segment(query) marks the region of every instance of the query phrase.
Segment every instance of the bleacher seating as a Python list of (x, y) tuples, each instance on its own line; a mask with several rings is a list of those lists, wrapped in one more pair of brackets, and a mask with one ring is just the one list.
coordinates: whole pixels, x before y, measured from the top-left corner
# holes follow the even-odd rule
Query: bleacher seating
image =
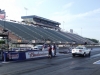
[(58, 41), (58, 39), (56, 39), (56, 38), (52, 36), (47, 33), (46, 32), (43, 28), (39, 27), (29, 26), (26, 25), (26, 27), (30, 29), (35, 31), (36, 32), (40, 34), (42, 34), (44, 40), (45, 39), (52, 39), (52, 41)]
[[(26, 32), (28, 31), (22, 30), (25, 29), (20, 26), (22, 25), (18, 26), (18, 23), (16, 26), (16, 23), (8, 22), (5, 21), (5, 29), (6, 27), (9, 31), (10, 30), (16, 34), (22, 37), (22, 38), (26, 38), (24, 39), (29, 40), (30, 39), (31, 41), (32, 36), (31, 35)], [(0, 25), (4, 26), (4, 22), (2, 21), (0, 21)], [(23, 29), (21, 29), (21, 28), (22, 28)]]
[(77, 34), (74, 34), (79, 37), (89, 44), (96, 44), (90, 40), (87, 39)]
[(26, 40), (48, 40), (56, 42), (60, 42), (58, 41), (63, 42), (72, 42), (72, 39), (68, 38), (68, 37), (58, 33), (58, 32), (52, 30), (46, 29), (39, 27), (30, 26), (22, 24), (12, 22), (6, 21), (5, 22), (1, 20), (0, 19), (0, 24), (3, 28), (5, 25), (5, 28), (11, 31), (17, 35), (21, 36), (20, 37), (25, 39)]
[(66, 36), (62, 34), (61, 34), (58, 32), (54, 30), (46, 29), (46, 30), (54, 35), (55, 35), (60, 39), (63, 41), (69, 40), (67, 41), (72, 42), (74, 41), (70, 38), (69, 38)]
[[(66, 33), (61, 31), (57, 31), (46, 28), (41, 27), (32, 25), (29, 25), (17, 22), (19, 23), (16, 22), (13, 22), (0, 20), (0, 25), (1, 27), (5, 27), (7, 29), (20, 37), (20, 38), (31, 41), (34, 40), (39, 40), (44, 41), (48, 40), (54, 42), (59, 42), (63, 43), (67, 42), (71, 43), (72, 42), (76, 42), (78, 44), (83, 44), (84, 42), (93, 43), (93, 42), (87, 39), (86, 39), (83, 37), (73, 33), (70, 33), (66, 32)], [(11, 34), (9, 34), (15, 38), (19, 38), (17, 37), (15, 37)]]
[(84, 44), (86, 42), (89, 44), (95, 44), (95, 43), (81, 36), (77, 34), (66, 32), (60, 31), (58, 32), (68, 36), (73, 39), (74, 39), (77, 44)]
[(74, 39), (74, 43), (75, 42), (78, 44), (82, 44), (84, 42), (82, 41), (76, 37), (71, 33), (60, 31), (58, 32), (61, 33), (65, 35), (70, 37), (70, 38)]

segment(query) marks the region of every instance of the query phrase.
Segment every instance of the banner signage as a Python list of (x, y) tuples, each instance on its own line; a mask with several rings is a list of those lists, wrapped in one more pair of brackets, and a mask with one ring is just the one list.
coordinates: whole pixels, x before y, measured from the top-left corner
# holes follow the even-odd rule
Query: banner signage
[(39, 57), (47, 56), (48, 54), (48, 52), (42, 51), (33, 51), (31, 52), (26, 52), (26, 59), (34, 58)]
[(9, 59), (19, 59), (19, 53), (9, 53), (8, 55)]

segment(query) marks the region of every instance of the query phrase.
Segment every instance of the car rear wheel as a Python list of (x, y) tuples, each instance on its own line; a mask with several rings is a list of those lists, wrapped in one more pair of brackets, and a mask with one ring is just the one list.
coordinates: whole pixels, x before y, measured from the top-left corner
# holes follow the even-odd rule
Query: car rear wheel
[(75, 57), (75, 54), (72, 54), (73, 57)]
[(84, 53), (83, 56), (84, 58), (86, 55), (86, 53)]

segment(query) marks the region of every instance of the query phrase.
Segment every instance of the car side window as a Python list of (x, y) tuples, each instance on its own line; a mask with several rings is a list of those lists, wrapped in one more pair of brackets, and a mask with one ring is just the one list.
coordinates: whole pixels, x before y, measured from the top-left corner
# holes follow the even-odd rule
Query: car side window
[(87, 48), (84, 49), (87, 50)]

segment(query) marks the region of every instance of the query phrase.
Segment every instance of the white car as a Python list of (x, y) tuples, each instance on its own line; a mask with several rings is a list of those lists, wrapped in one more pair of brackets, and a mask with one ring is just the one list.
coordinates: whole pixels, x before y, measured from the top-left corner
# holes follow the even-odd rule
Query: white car
[(33, 50), (48, 50), (48, 46), (46, 44), (45, 46), (41, 45), (36, 45)]
[(90, 57), (91, 51), (91, 50), (86, 48), (85, 46), (77, 46), (76, 48), (72, 49), (72, 56), (74, 57), (76, 55), (80, 55), (84, 56), (89, 55)]

